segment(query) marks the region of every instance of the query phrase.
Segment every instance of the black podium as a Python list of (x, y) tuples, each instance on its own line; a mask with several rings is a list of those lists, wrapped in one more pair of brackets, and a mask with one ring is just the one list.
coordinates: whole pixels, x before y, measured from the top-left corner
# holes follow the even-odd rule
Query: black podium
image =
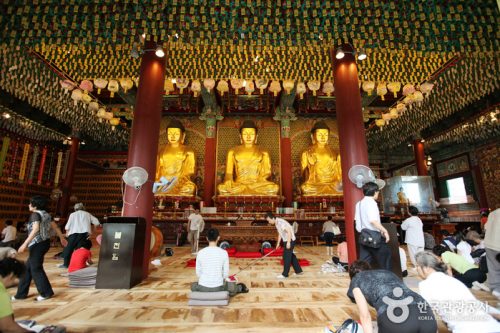
[(399, 247), (399, 243), (397, 235), (397, 225), (393, 223), (381, 223), (387, 230), (389, 234), (390, 239), (388, 244), (391, 251), (392, 272), (401, 278), (402, 278), (401, 264), (400, 260)]
[(108, 222), (104, 224), (99, 259), (96, 285), (96, 289), (129, 289), (136, 285), (142, 281), (146, 223), (143, 217), (109, 217)]

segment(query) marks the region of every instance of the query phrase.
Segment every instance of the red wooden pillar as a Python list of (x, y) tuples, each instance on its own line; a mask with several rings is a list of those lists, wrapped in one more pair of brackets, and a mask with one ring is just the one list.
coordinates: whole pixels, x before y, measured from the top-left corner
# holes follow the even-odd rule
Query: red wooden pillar
[(417, 168), (417, 172), (418, 176), (426, 176), (428, 175), (425, 156), (424, 148), (424, 144), (420, 139), (416, 139), (413, 144), (415, 159), (416, 166)]
[(79, 143), (80, 141), (79, 137), (76, 135), (71, 138), (70, 144), (70, 148), (69, 159), (65, 177), (62, 189), (62, 195), (60, 199), (59, 205), (59, 209), (58, 214), (62, 217), (67, 217), (68, 213), (74, 174), (79, 147)]
[(352, 263), (357, 257), (354, 222), (355, 206), (356, 202), (363, 198), (363, 193), (349, 180), (348, 175), (349, 169), (354, 165), (362, 164), (368, 167), (368, 154), (362, 112), (361, 97), (359, 87), (357, 67), (352, 46), (348, 45), (342, 45), (343, 52), (350, 52), (345, 54), (343, 59), (335, 59), (335, 50), (332, 49), (333, 68), (336, 102), (336, 108), (339, 137), (341, 161), (344, 203), (345, 225), (348, 250), (348, 255), (349, 263)]
[(217, 122), (215, 118), (207, 118), (206, 121), (206, 134), (205, 149), (204, 172), (204, 185), (203, 200), (205, 206), (213, 206), (213, 198), (215, 190), (216, 164), (216, 130)]
[[(136, 166), (144, 168), (148, 174), (148, 181), (144, 184), (140, 193), (132, 187), (126, 185), (126, 191), (124, 199), (123, 216), (132, 217), (143, 217), (146, 221), (146, 229), (143, 268), (143, 278), (148, 277), (148, 268), (150, 260), (150, 245), (154, 198), (152, 191), (152, 186), (155, 177), (161, 115), (163, 104), (163, 94), (165, 74), (165, 58), (157, 57), (154, 51), (146, 51), (142, 57), (140, 71), (139, 84), (134, 112), (134, 118), (129, 146), (127, 168)], [(144, 44), (146, 50), (155, 50), (156, 42), (148, 41)]]
[(281, 182), (282, 194), (285, 198), (284, 205), (285, 203), (285, 207), (291, 207), (293, 200), (293, 176), (292, 171), (291, 152), (290, 129), (290, 119), (281, 119), (281, 139), (280, 143), (281, 153)]

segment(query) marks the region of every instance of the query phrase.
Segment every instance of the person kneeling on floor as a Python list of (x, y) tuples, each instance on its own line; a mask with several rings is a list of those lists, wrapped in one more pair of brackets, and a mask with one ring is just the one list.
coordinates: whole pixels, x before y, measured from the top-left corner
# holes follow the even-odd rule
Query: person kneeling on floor
[(219, 232), (216, 228), (210, 228), (207, 233), (207, 239), (209, 243), (208, 247), (205, 248), (198, 252), (196, 260), (196, 273), (199, 280), (191, 284), (191, 291), (206, 292), (228, 291), (230, 296), (233, 296), (239, 293), (244, 293), (248, 292), (248, 288), (242, 283), (228, 282), (229, 274), (229, 257), (227, 252), (216, 245), (220, 239)]

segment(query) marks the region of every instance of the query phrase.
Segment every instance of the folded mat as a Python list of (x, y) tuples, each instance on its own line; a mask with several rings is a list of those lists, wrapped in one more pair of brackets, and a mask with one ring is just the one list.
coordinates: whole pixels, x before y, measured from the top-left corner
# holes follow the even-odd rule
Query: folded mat
[(94, 287), (96, 283), (97, 271), (97, 267), (88, 267), (69, 273), (68, 272), (69, 283), (69, 287), (75, 288)]
[(262, 254), (259, 252), (236, 252), (235, 256), (233, 257), (238, 258), (258, 258), (262, 257)]
[(191, 306), (224, 306), (228, 305), (229, 301), (230, 300), (194, 300), (192, 299), (188, 301), (188, 305)]
[(225, 300), (229, 299), (229, 292), (227, 291), (219, 291), (217, 292), (191, 292), (189, 296), (189, 299), (200, 300)]

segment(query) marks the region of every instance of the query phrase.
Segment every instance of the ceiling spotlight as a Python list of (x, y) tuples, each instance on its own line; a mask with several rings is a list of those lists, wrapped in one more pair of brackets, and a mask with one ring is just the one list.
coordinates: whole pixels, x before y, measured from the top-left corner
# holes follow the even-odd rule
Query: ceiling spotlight
[(246, 88), (247, 82), (245, 79), (242, 84), (244, 88), (245, 86)]
[(345, 55), (341, 47), (339, 47), (336, 52), (336, 59), (342, 59)]
[(408, 147), (412, 147), (412, 144), (410, 143), (408, 143)]
[(422, 138), (420, 141), (421, 143), (425, 143), (425, 139)]
[(174, 84), (176, 84), (176, 79), (174, 78), (170, 81)]
[(358, 60), (360, 60), (361, 61), (366, 59), (367, 57), (367, 56), (363, 49), (360, 49), (358, 53), (358, 57), (357, 55)]
[(5, 112), (2, 114), (2, 117), (6, 119), (10, 119), (11, 117), (11, 115), (9, 113)]
[(179, 37), (178, 33), (174, 33), (176, 34), (174, 35), (177, 40)]
[(161, 45), (158, 45), (155, 52), (156, 56), (161, 58), (164, 57), (165, 54)]

